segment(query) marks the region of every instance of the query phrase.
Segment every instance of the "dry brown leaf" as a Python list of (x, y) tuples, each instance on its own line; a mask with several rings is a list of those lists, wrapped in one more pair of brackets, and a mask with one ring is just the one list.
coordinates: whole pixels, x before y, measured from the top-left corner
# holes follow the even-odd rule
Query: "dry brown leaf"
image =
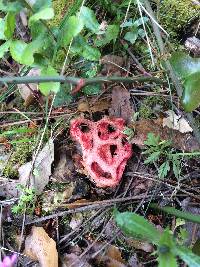
[(121, 252), (118, 247), (114, 246), (115, 245), (110, 245), (110, 247), (109, 245), (107, 249), (106, 256), (107, 256), (121, 263), (124, 263), (124, 260), (122, 259)]
[(121, 69), (125, 67), (126, 67), (127, 63), (127, 59), (119, 56), (113, 55), (105, 55), (105, 56), (101, 58), (100, 63), (101, 64), (103, 65), (101, 72), (102, 75), (121, 75), (123, 70)]
[(112, 116), (119, 118), (123, 118), (127, 124), (129, 124), (133, 115), (133, 111), (134, 113), (130, 100), (130, 94), (128, 90), (120, 86), (114, 86), (112, 90), (112, 98), (111, 107), (109, 110), (109, 115)]
[(77, 200), (72, 203), (66, 204), (66, 207), (69, 209), (73, 209), (79, 207), (81, 207), (87, 205), (88, 201), (89, 202), (91, 201), (84, 199), (79, 199), (81, 200)]
[(131, 126), (135, 129), (135, 134), (131, 142), (139, 146), (139, 147), (143, 147), (144, 146), (144, 142), (147, 138), (148, 133), (155, 133), (153, 134), (157, 136), (159, 135), (160, 136), (162, 140), (171, 140), (172, 142), (172, 146), (177, 149), (189, 152), (200, 150), (200, 146), (196, 140), (194, 136), (189, 133), (185, 134), (181, 133), (180, 132), (176, 130), (170, 129), (167, 127), (163, 127), (163, 121), (162, 119), (159, 119), (155, 120), (141, 120), (137, 122), (136, 122)]
[(163, 118), (163, 127), (167, 127), (178, 131), (182, 133), (186, 133), (193, 132), (193, 130), (190, 126), (186, 119), (185, 119), (179, 115), (176, 115), (174, 111), (170, 110), (169, 110), (165, 112), (169, 115), (167, 116), (169, 117)]
[(69, 254), (65, 254), (62, 261), (62, 267), (81, 267), (79, 266), (84, 267), (92, 267), (87, 261), (85, 258), (79, 258), (78, 255), (74, 254), (75, 253), (71, 253)]
[(107, 99), (103, 99), (99, 100), (93, 104), (92, 102), (89, 106), (89, 103), (85, 101), (80, 101), (78, 105), (78, 111), (83, 112), (100, 112), (106, 110), (110, 107), (110, 101)]
[[(30, 85), (24, 84), (19, 84), (18, 87), (19, 92), (24, 100), (25, 101), (24, 104), (26, 107), (33, 103), (35, 101), (34, 92), (37, 92), (38, 90), (38, 84), (34, 83), (35, 84), (28, 84)], [(39, 76), (40, 74), (40, 70), (36, 68), (33, 68), (28, 72), (27, 76)]]
[(52, 139), (49, 139), (48, 143), (45, 145), (43, 149), (39, 152), (37, 156), (34, 164), (33, 175), (32, 174), (30, 175), (32, 168), (32, 162), (28, 162), (20, 167), (18, 170), (19, 174), (19, 180), (20, 184), (25, 185), (27, 184), (29, 177), (30, 179), (30, 186), (35, 189), (37, 193), (41, 193), (46, 185), (48, 184), (50, 175), (51, 175), (51, 164), (53, 163), (54, 157), (54, 144)]
[(56, 244), (54, 240), (48, 236), (48, 235), (42, 227), (37, 227), (33, 226), (32, 229), (32, 233), (26, 238), (25, 243), (25, 254), (31, 258), (31, 259), (39, 261), (41, 267), (58, 267), (58, 253), (56, 249)]

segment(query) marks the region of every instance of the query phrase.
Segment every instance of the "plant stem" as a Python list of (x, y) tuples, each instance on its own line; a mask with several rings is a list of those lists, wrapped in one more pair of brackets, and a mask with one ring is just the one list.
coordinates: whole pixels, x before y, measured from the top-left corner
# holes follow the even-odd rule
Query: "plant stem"
[(8, 76), (0, 78), (0, 84), (20, 84), (39, 83), (56, 82), (65, 83), (69, 83), (74, 85), (78, 85), (80, 82), (84, 80), (84, 85), (81, 87), (83, 87), (90, 84), (97, 83), (102, 83), (107, 82), (105, 83), (114, 82), (122, 82), (126, 83), (141, 82), (153, 82), (161, 84), (165, 82), (159, 78), (146, 76), (126, 77), (115, 76), (111, 77), (102, 77), (86, 78), (84, 79), (76, 77), (65, 76), (59, 75), (61, 76), (35, 76), (15, 77), (8, 77)]
[(178, 156), (200, 156), (200, 152), (194, 152), (186, 153), (182, 152), (184, 153), (176, 153), (171, 155)]

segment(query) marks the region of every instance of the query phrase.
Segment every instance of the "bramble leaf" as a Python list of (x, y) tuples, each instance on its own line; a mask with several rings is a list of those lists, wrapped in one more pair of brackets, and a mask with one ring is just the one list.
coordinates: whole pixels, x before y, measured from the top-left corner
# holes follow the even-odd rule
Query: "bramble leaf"
[(12, 37), (14, 32), (15, 26), (15, 18), (16, 14), (14, 12), (10, 12), (6, 15), (5, 19), (4, 34), (7, 39), (13, 38)]
[[(48, 82), (46, 83), (40, 83), (39, 85), (39, 89), (43, 95), (44, 94), (46, 96), (52, 92), (57, 93), (59, 91), (60, 87), (60, 83), (58, 82)], [(41, 75), (46, 76), (56, 76), (54, 75), (58, 76), (58, 74), (55, 69), (51, 66), (46, 67), (48, 68), (43, 68), (41, 71)]]
[(96, 18), (94, 11), (89, 8), (85, 6), (84, 5), (81, 9), (80, 14), (80, 18), (83, 22), (86, 27), (87, 28), (93, 32), (94, 33), (96, 33), (98, 30), (100, 25), (99, 24)]
[(54, 17), (54, 12), (53, 8), (52, 8), (46, 7), (48, 8), (45, 8), (32, 15), (29, 19), (29, 25), (31, 25), (35, 22), (41, 19), (44, 20), (48, 20)]
[(78, 18), (75, 16), (71, 16), (66, 22), (63, 26), (61, 31), (60, 34), (60, 41), (62, 46), (64, 47), (68, 46), (71, 40), (80, 33), (84, 26), (83, 21)]

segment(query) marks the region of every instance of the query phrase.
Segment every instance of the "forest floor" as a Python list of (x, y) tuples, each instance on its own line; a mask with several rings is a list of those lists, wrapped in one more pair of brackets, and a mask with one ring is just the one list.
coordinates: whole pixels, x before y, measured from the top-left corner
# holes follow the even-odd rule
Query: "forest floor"
[[(199, 184), (200, 170), (200, 109), (198, 105), (200, 98), (198, 94), (184, 106), (181, 96), (185, 86), (178, 76), (170, 59), (173, 53), (180, 52), (194, 59), (200, 55), (199, 24), (199, 1), (188, 1), (191, 10), (190, 17), (179, 8), (183, 6), (169, 1), (71, 1), (68, 5), (62, 0), (53, 1), (55, 17), (51, 18), (51, 1), (20, 1), (27, 5), (18, 7), (15, 1), (8, 1), (4, 9), (1, 5), (5, 1), (0, 1), (1, 18), (0, 23), (0, 37), (2, 44), (12, 42), (9, 49), (0, 47), (0, 81), (1, 85), (0, 100), (0, 247), (2, 260), (6, 255), (17, 254), (17, 266), (68, 267), (112, 267), (159, 266), (178, 266), (199, 266), (190, 264), (180, 256), (175, 264), (170, 253), (161, 250), (170, 244), (171, 237), (159, 245), (142, 234), (152, 234), (148, 222), (156, 228), (158, 235), (168, 231), (177, 244), (186, 246), (196, 255), (200, 255), (200, 229), (198, 224), (200, 211), (200, 188)], [(129, 230), (117, 217), (119, 211), (124, 213), (124, 221), (131, 214), (140, 214), (142, 231), (135, 221)], [(40, 83), (40, 75), (55, 77), (72, 77), (70, 81)], [(163, 265), (162, 255), (169, 261), (169, 265)], [(14, 77), (20, 78), (14, 82), (4, 78)], [(73, 81), (73, 77), (81, 78)]]

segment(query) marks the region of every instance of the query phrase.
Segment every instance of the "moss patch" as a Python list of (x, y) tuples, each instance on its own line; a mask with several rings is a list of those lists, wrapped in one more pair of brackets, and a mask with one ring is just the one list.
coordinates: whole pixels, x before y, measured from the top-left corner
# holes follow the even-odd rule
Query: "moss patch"
[(18, 177), (18, 171), (19, 167), (27, 162), (31, 157), (33, 150), (33, 146), (29, 143), (21, 143), (23, 144), (18, 144), (14, 149), (14, 150), (5, 167), (3, 173), (3, 175), (10, 178), (14, 178)]
[(65, 0), (54, 0), (53, 2), (53, 6), (55, 14), (55, 15), (53, 19), (50, 24), (53, 26), (58, 26), (65, 15), (65, 14), (67, 11), (69, 6), (72, 5), (73, 5), (74, 0), (67, 1)]
[(177, 33), (184, 29), (194, 19), (200, 18), (200, 14), (198, 6), (193, 4), (191, 0), (163, 0), (160, 4), (160, 18), (161, 24), (164, 28), (172, 37), (176, 37)]

